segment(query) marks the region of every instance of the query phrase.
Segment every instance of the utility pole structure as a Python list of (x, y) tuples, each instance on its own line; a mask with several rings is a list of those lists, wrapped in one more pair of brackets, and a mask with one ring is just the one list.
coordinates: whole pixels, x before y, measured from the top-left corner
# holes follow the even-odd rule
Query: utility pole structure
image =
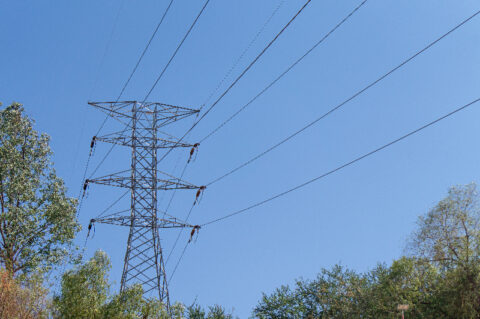
[(142, 103), (135, 101), (124, 101), (122, 102), (89, 102), (90, 105), (101, 110), (124, 125), (124, 130), (102, 136), (95, 136), (92, 140), (92, 147), (97, 141), (116, 144), (131, 148), (131, 168), (124, 171), (86, 180), (84, 186), (84, 191), (89, 184), (98, 184), (131, 189), (131, 202), (130, 209), (91, 220), (90, 226), (95, 223), (101, 223), (129, 227), (129, 232), (121, 281), (121, 292), (133, 284), (141, 284), (145, 295), (154, 293), (158, 295), (159, 300), (169, 309), (170, 304), (165, 266), (159, 233), (159, 229), (172, 228), (190, 228), (195, 229), (199, 226), (189, 225), (163, 212), (160, 219), (157, 204), (157, 192), (178, 189), (199, 189), (201, 188), (162, 172), (158, 170), (158, 161), (157, 152), (179, 147), (193, 147), (194, 145), (182, 142), (172, 136), (158, 130), (165, 126), (198, 113), (198, 110), (152, 102)]

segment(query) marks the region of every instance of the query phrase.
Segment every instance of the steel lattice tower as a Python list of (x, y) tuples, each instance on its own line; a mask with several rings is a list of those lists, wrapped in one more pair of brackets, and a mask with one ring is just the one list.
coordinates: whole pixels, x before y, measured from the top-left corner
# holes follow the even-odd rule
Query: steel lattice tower
[(195, 228), (163, 212), (160, 219), (157, 204), (157, 194), (159, 190), (188, 189), (199, 189), (199, 187), (181, 180), (158, 170), (158, 163), (157, 154), (158, 150), (180, 147), (194, 147), (158, 130), (162, 127), (195, 114), (198, 110), (152, 102), (144, 103), (133, 101), (123, 102), (89, 102), (89, 105), (96, 107), (122, 123), (125, 127), (122, 131), (102, 136), (93, 137), (93, 142), (98, 141), (126, 146), (131, 148), (131, 169), (101, 177), (85, 180), (85, 187), (92, 183), (131, 189), (131, 207), (127, 210), (91, 220), (91, 224), (96, 223), (103, 223), (129, 227), (129, 233), (121, 282), (121, 292), (133, 284), (141, 284), (146, 295), (157, 290), (159, 299), (169, 307), (169, 294), (162, 249), (160, 242), (159, 229), (166, 228)]

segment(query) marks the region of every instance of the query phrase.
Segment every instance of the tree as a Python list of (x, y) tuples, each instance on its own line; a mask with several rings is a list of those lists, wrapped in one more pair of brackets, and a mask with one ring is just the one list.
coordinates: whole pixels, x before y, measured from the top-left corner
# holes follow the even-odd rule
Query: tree
[(187, 306), (187, 311), (188, 319), (205, 319), (206, 314), (203, 308), (200, 306), (196, 304), (193, 304), (188, 307)]
[(12, 278), (11, 274), (4, 269), (0, 269), (0, 318), (33, 319), (40, 319), (47, 318), (48, 314), (48, 299), (47, 297), (48, 291), (42, 287), (41, 282), (34, 276), (21, 284), (16, 279)]
[(418, 230), (414, 232), (409, 247), (410, 254), (436, 265), (441, 271), (443, 278), (439, 292), (437, 296), (442, 305), (442, 311), (450, 317), (463, 318), (478, 318), (480, 313), (480, 215), (479, 196), (476, 189), (476, 185), (472, 184), (450, 188), (447, 197), (442, 200), (424, 216), (420, 217), (418, 223)]
[[(108, 256), (103, 252), (97, 251), (94, 256), (86, 263), (73, 270), (68, 271), (63, 274), (61, 282), (61, 294), (53, 299), (58, 318), (70, 319), (91, 318), (101, 318), (103, 308), (108, 298), (109, 285), (107, 276), (111, 265)], [(106, 310), (112, 312), (111, 308)]]
[(76, 233), (80, 230), (75, 214), (76, 201), (66, 196), (66, 190), (63, 182), (56, 174), (51, 161), (52, 153), (49, 146), (49, 137), (44, 134), (40, 134), (33, 129), (33, 121), (25, 115), (23, 107), (19, 103), (14, 103), (0, 111), (0, 262), (10, 274), (15, 275), (19, 272), (28, 273), (35, 269), (47, 270), (60, 262), (62, 258), (66, 256)]
[(400, 303), (410, 305), (409, 314), (416, 318), (432, 318), (445, 317), (443, 312), (439, 311), (436, 296), (439, 279), (438, 273), (433, 266), (413, 258), (402, 258), (393, 262), (390, 267), (380, 264), (372, 270), (363, 274), (352, 271), (337, 265), (328, 270), (323, 268), (315, 280), (297, 280), (294, 290), (284, 285), (269, 296), (265, 294), (253, 312), (254, 317), (262, 319), (291, 318), (363, 318), (380, 319), (395, 318), (398, 314), (397, 307)]
[(210, 319), (233, 319), (233, 315), (228, 313), (227, 312), (223, 307), (218, 305), (214, 305), (214, 306), (209, 307), (209, 311), (207, 317), (205, 318)]
[(107, 319), (111, 318), (122, 319), (160, 319), (183, 318), (185, 308), (180, 304), (174, 304), (171, 308), (171, 316), (167, 311), (164, 304), (157, 299), (152, 298), (148, 299), (143, 296), (143, 290), (141, 286), (135, 285), (117, 294), (110, 294), (110, 283), (108, 277), (108, 273), (111, 267), (111, 263), (105, 252), (97, 251), (93, 257), (87, 262), (76, 267), (75, 269), (65, 272), (62, 277), (61, 288), (60, 294), (54, 297), (53, 301), (54, 309), (53, 317), (65, 319), (81, 319), (85, 318), (94, 319)]
[(145, 298), (143, 295), (143, 288), (139, 285), (134, 285), (116, 295), (111, 296), (109, 301), (108, 301), (101, 310), (102, 314), (101, 318), (134, 319), (180, 319), (184, 318), (185, 307), (182, 304), (176, 303), (170, 307), (170, 315), (164, 304), (157, 299), (153, 298)]
[(362, 312), (362, 307), (364, 296), (368, 289), (367, 282), (365, 278), (358, 274), (339, 265), (335, 265), (331, 270), (322, 269), (320, 273), (315, 280), (297, 280), (293, 290), (287, 286), (283, 286), (277, 290), (270, 296), (264, 294), (261, 301), (254, 309), (253, 313), (254, 317), (262, 319), (287, 318), (350, 318), (359, 317)]
[(400, 304), (409, 306), (409, 317), (422, 318), (433, 318), (444, 317), (444, 315), (439, 309), (438, 298), (438, 289), (441, 278), (437, 268), (431, 264), (415, 258), (403, 257), (394, 261), (389, 268), (382, 263), (364, 276), (368, 278), (369, 284), (369, 288), (364, 297), (364, 304), (361, 310), (366, 318), (391, 318), (398, 314), (397, 307)]
[(478, 194), (476, 190), (476, 186), (474, 183), (464, 186), (460, 186), (449, 188), (448, 196), (439, 202), (434, 208), (430, 210), (426, 216), (421, 216), (418, 221), (418, 230), (413, 233), (411, 242), (409, 244), (409, 249), (412, 254), (418, 257), (427, 259), (443, 267), (467, 266), (471, 262), (478, 262), (480, 255), (480, 208), (478, 204)]

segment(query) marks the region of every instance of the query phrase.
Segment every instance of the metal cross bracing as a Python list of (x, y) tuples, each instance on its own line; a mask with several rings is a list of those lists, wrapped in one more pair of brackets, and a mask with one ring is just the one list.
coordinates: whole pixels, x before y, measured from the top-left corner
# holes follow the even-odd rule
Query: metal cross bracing
[[(122, 211), (102, 217), (91, 219), (91, 224), (98, 223), (109, 224), (119, 226), (126, 226), (130, 227), (133, 223), (133, 227), (140, 228), (145, 228), (152, 227), (152, 219), (150, 218), (145, 219), (140, 216), (123, 215), (131, 211), (130, 209)], [(163, 215), (168, 215), (168, 219), (162, 218), (157, 218), (157, 228), (182, 228), (189, 227), (194, 228), (195, 226), (186, 223), (178, 219), (163, 212)]]
[[(162, 190), (183, 189), (198, 189), (199, 187), (157, 170), (156, 171), (152, 170), (143, 175), (141, 172), (134, 172), (133, 169), (111, 174), (101, 177), (85, 180), (89, 184), (89, 183), (126, 188), (132, 188), (135, 183), (137, 188)], [(137, 158), (141, 158), (139, 153), (135, 154)], [(159, 175), (163, 177), (159, 179)]]
[(121, 291), (134, 284), (141, 284), (145, 294), (150, 294), (156, 290), (159, 298), (169, 308), (168, 286), (159, 234), (159, 229), (170, 228), (189, 228), (196, 229), (197, 226), (187, 224), (162, 211), (163, 218), (158, 218), (157, 195), (158, 190), (189, 189), (202, 189), (192, 184), (158, 170), (157, 150), (181, 147), (191, 147), (195, 145), (184, 142), (179, 143), (178, 139), (160, 130), (162, 127), (198, 113), (198, 110), (159, 103), (140, 103), (136, 101), (124, 101), (122, 102), (88, 102), (92, 106), (98, 108), (117, 120), (125, 126), (123, 131), (94, 137), (93, 142), (99, 141), (131, 147), (131, 168), (124, 171), (86, 180), (84, 188), (91, 184), (98, 184), (126, 188), (131, 190), (131, 202), (130, 209), (99, 218), (92, 219), (90, 224), (99, 223), (130, 227), (121, 282)]

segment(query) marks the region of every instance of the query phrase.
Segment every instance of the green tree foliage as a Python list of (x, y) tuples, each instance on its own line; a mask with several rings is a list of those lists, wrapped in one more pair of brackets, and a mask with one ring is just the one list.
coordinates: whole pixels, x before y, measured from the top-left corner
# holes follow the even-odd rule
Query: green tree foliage
[(218, 305), (213, 305), (215, 306), (208, 307), (208, 313), (202, 307), (195, 303), (187, 308), (185, 312), (181, 313), (179, 318), (194, 319), (234, 319), (233, 314), (229, 313), (222, 307)]
[(191, 319), (204, 319), (206, 318), (206, 314), (203, 308), (200, 306), (196, 304), (190, 305), (187, 309), (188, 318)]
[[(98, 251), (91, 260), (75, 269), (65, 272), (62, 277), (61, 286), (61, 294), (53, 299), (57, 312), (58, 318), (70, 319), (83, 318), (100, 318), (105, 304), (108, 298), (109, 285), (108, 280), (108, 272), (111, 266), (107, 255), (103, 252)], [(126, 308), (130, 307), (127, 302)]]
[(418, 223), (418, 229), (413, 235), (409, 247), (410, 251), (416, 256), (424, 258), (444, 267), (468, 266), (471, 261), (477, 262), (480, 254), (480, 209), (478, 203), (478, 196), (475, 184), (470, 184), (462, 187), (452, 187), (449, 191), (448, 196), (440, 202), (424, 216), (420, 217)]
[(439, 311), (430, 309), (440, 306), (435, 303), (435, 288), (439, 278), (438, 273), (434, 267), (412, 258), (402, 258), (393, 263), (391, 267), (379, 265), (371, 271), (364, 274), (359, 274), (338, 265), (329, 270), (323, 269), (315, 280), (300, 280), (296, 282), (294, 290), (284, 285), (270, 295), (264, 295), (262, 299), (253, 312), (254, 317), (263, 319), (284, 318), (393, 318), (398, 315), (397, 306), (401, 304), (407, 304), (411, 315), (416, 318), (438, 318)]
[(33, 129), (33, 121), (25, 115), (23, 107), (19, 104), (14, 103), (0, 111), (0, 262), (13, 276), (19, 272), (28, 273), (35, 269), (47, 270), (58, 263), (66, 255), (74, 237), (80, 227), (76, 220), (75, 212), (76, 200), (67, 197), (64, 183), (56, 174), (50, 159), (52, 154), (49, 145), (49, 137), (44, 134), (40, 134)]
[(218, 305), (213, 306), (209, 307), (209, 311), (206, 317), (208, 319), (233, 319), (233, 315), (229, 314), (224, 308)]
[(262, 299), (253, 311), (253, 317), (262, 319), (285, 318), (396, 318), (399, 314), (397, 308), (400, 304), (409, 306), (407, 317), (412, 318), (480, 318), (480, 312), (480, 210), (478, 204), (478, 195), (474, 184), (451, 188), (446, 198), (442, 200), (424, 216), (419, 218), (418, 228), (412, 235), (408, 245), (410, 254), (393, 262), (390, 267), (380, 264), (372, 270), (361, 275), (337, 265), (330, 270), (323, 269), (315, 280), (298, 280), (293, 289), (285, 285), (268, 295), (264, 294)]
[(437, 292), (438, 283), (440, 278), (437, 270), (433, 265), (414, 258), (403, 257), (398, 260), (394, 261), (390, 267), (383, 265), (379, 265), (371, 271), (363, 275), (368, 281), (366, 292), (363, 296), (363, 303), (360, 311), (370, 318), (390, 318), (398, 314), (397, 309), (398, 304), (408, 305), (410, 317), (421, 318), (429, 318), (437, 313), (437, 310), (429, 311), (436, 308), (434, 296)]
[(459, 318), (480, 318), (480, 215), (479, 196), (474, 183), (465, 186), (453, 187), (449, 190), (447, 197), (442, 200), (424, 216), (419, 219), (418, 229), (413, 235), (409, 247), (411, 254), (431, 263), (437, 267), (441, 272), (442, 279), (440, 285), (439, 298), (442, 304), (442, 312), (448, 316)]
[(110, 286), (108, 275), (111, 265), (108, 257), (104, 252), (98, 251), (89, 261), (72, 270), (65, 272), (62, 277), (60, 294), (53, 298), (53, 318), (70, 319), (79, 319), (83, 318), (96, 319), (173, 319), (233, 319), (232, 315), (228, 314), (221, 306), (210, 307), (208, 314), (198, 305), (186, 307), (178, 303), (172, 305), (169, 314), (164, 305), (156, 299), (144, 298), (142, 286), (135, 285), (118, 294), (110, 294)]
[(364, 294), (368, 292), (366, 279), (360, 276), (354, 272), (336, 264), (331, 270), (323, 269), (315, 280), (298, 280), (295, 285), (295, 289), (291, 289), (287, 286), (283, 286), (277, 290), (270, 296), (264, 294), (261, 301), (254, 310), (255, 317), (264, 319), (269, 318), (354, 318), (359, 316)]

